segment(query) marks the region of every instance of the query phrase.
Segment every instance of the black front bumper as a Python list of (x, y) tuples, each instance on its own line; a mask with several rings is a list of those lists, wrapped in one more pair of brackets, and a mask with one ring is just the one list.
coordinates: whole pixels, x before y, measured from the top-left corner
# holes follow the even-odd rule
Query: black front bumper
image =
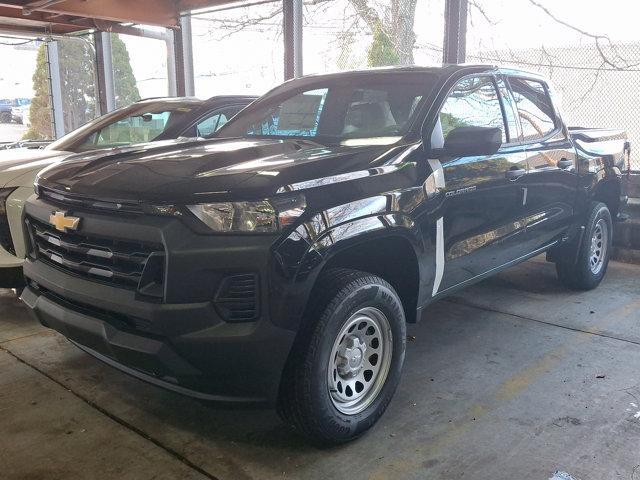
[[(195, 234), (179, 222), (145, 217), (118, 222), (112, 215), (75, 211), (84, 220), (78, 233), (88, 235), (105, 233), (134, 238), (150, 237), (165, 246), (167, 255), (164, 299), (150, 299), (134, 289), (123, 288), (76, 275), (31, 255), (25, 260), (24, 273), (28, 283), (22, 297), (30, 312), (44, 325), (58, 331), (84, 350), (111, 365), (137, 377), (172, 390), (200, 398), (221, 401), (262, 402), (272, 403), (276, 400), (282, 371), (295, 336), (294, 331), (276, 326), (269, 317), (268, 298), (268, 259), (270, 244), (266, 241), (246, 242), (226, 248), (233, 239), (220, 240)], [(219, 285), (227, 275), (252, 271), (259, 282), (259, 306), (250, 321), (229, 321), (215, 296)], [(25, 208), (28, 217), (44, 222), (52, 207), (38, 200), (30, 200)]]
[[(269, 322), (253, 322), (249, 324), (230, 324), (216, 319), (215, 309), (206, 304), (172, 305), (155, 305), (149, 309), (146, 321), (159, 320), (181, 322), (184, 333), (173, 338), (141, 332), (125, 317), (113, 315), (107, 311), (71, 300), (73, 284), (81, 280), (60, 278), (66, 274), (56, 271), (42, 272), (50, 267), (39, 265), (37, 273), (29, 262), (26, 269), (31, 283), (23, 292), (22, 299), (30, 311), (42, 324), (59, 332), (90, 354), (127, 373), (174, 391), (207, 400), (238, 402), (261, 402), (272, 403), (276, 400), (280, 377), (294, 336), (293, 332), (275, 327)], [(122, 295), (119, 301), (123, 308), (130, 306), (135, 310), (134, 300)], [(200, 328), (196, 326), (203, 318), (207, 318), (210, 327)]]

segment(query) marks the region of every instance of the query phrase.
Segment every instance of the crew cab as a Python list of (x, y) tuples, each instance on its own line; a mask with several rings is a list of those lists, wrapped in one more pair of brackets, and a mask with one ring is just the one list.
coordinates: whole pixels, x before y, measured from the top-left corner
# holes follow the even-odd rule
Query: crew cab
[(567, 287), (591, 290), (604, 278), (611, 250), (612, 226), (624, 202), (630, 149), (624, 131), (566, 128), (547, 80), (530, 73), (487, 66), (467, 66), (432, 68), (408, 67), (311, 76), (289, 81), (260, 98), (223, 127), (212, 141), (165, 146), (150, 152), (79, 156), (42, 171), (36, 181), (36, 194), (26, 202), (24, 225), (28, 245), (24, 270), (28, 285), (21, 296), (30, 311), (46, 326), (57, 330), (86, 352), (127, 373), (168, 389), (206, 400), (274, 403), (285, 421), (317, 443), (341, 443), (358, 437), (380, 418), (398, 386), (406, 349), (406, 322), (417, 322), (429, 304), (499, 271), (545, 252)]
[(140, 101), (97, 118), (42, 148), (17, 148), (0, 151), (0, 288), (14, 288), (23, 286), (22, 264), (25, 254), (21, 223), (24, 202), (32, 193), (36, 174), (45, 167), (63, 160), (76, 153), (85, 153), (99, 149), (102, 157), (121, 152), (123, 148), (140, 149), (136, 145), (144, 143), (147, 150), (152, 148), (149, 142), (157, 143), (178, 137), (197, 138), (208, 138), (230, 118), (256, 98), (249, 96), (217, 96), (206, 100), (194, 98), (154, 98)]

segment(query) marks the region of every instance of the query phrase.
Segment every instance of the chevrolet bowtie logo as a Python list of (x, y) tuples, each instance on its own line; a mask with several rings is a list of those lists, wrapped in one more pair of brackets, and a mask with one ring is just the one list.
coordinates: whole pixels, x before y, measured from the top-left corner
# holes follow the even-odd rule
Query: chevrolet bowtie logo
[(63, 232), (67, 232), (67, 230), (77, 230), (78, 226), (79, 226), (80, 218), (71, 216), (67, 217), (65, 212), (57, 211), (50, 215), (49, 222), (52, 225), (59, 231)]

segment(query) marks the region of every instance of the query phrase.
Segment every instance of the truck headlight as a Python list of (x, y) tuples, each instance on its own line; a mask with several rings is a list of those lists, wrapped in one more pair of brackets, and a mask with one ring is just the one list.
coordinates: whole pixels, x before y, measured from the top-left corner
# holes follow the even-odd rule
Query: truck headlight
[(215, 232), (271, 233), (276, 232), (292, 223), (303, 213), (307, 203), (302, 195), (292, 197), (252, 202), (225, 202), (190, 205), (186, 207), (202, 222)]

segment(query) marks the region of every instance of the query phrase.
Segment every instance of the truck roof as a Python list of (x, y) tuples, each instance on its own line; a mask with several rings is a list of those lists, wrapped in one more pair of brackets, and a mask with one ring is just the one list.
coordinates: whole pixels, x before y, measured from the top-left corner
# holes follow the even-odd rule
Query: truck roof
[(493, 71), (507, 75), (513, 75), (542, 78), (542, 76), (534, 72), (511, 68), (505, 68), (489, 64), (480, 64), (464, 63), (462, 64), (445, 64), (438, 66), (425, 66), (413, 65), (403, 66), (377, 67), (322, 74), (312, 74), (287, 81), (286, 84), (292, 81), (304, 79), (341, 78), (347, 78), (354, 75), (375, 75), (380, 73), (409, 72), (420, 72), (450, 75), (457, 72), (468, 70), (471, 72), (488, 72)]

